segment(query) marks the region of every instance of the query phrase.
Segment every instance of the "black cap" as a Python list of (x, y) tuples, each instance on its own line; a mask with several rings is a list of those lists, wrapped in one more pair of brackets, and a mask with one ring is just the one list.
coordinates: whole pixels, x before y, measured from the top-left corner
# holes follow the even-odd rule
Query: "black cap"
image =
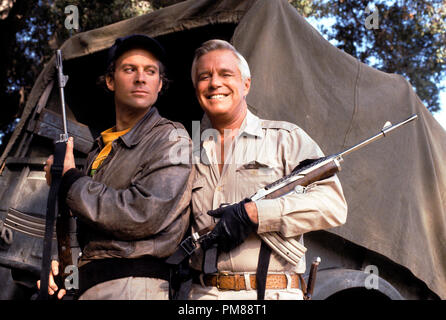
[(113, 46), (109, 49), (106, 68), (108, 68), (112, 62), (116, 61), (122, 54), (129, 50), (136, 48), (141, 48), (145, 49), (153, 54), (161, 63), (166, 64), (166, 54), (164, 49), (158, 41), (148, 36), (140, 34), (136, 34), (128, 36), (119, 38), (117, 38)]

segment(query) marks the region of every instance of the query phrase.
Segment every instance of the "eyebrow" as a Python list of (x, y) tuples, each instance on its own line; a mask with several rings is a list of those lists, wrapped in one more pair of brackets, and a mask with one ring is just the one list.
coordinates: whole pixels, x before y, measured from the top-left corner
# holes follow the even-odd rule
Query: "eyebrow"
[[(235, 73), (237, 72), (231, 69), (223, 68), (218, 70), (218, 73), (224, 73), (228, 72), (231, 73)], [(201, 73), (198, 69), (197, 75), (200, 76), (204, 74), (209, 74), (212, 73), (208, 70), (202, 71)]]
[[(127, 63), (121, 65), (121, 68), (130, 67), (138, 67), (135, 64)], [(153, 67), (157, 69), (159, 69), (158, 65), (156, 64), (147, 64), (149, 65), (145, 65), (144, 68), (145, 69)]]
[(223, 68), (219, 70), (222, 72), (236, 73), (236, 71), (231, 69)]

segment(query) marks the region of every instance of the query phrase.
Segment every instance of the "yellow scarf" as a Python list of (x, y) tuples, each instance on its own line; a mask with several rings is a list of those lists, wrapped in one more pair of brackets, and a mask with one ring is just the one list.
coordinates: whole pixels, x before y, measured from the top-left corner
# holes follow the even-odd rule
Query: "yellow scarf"
[(98, 168), (107, 157), (111, 151), (112, 147), (112, 142), (121, 136), (127, 133), (131, 128), (121, 131), (115, 131), (115, 127), (108, 129), (101, 133), (102, 139), (105, 146), (103, 148), (98, 155), (94, 161), (90, 172), (90, 176), (93, 176)]

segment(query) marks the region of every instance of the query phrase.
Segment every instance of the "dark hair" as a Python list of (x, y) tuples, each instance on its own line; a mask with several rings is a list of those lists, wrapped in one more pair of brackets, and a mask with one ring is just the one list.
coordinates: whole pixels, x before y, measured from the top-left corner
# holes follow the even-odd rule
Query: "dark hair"
[(112, 46), (108, 50), (105, 63), (106, 63), (106, 67), (105, 74), (98, 78), (98, 83), (106, 92), (110, 92), (106, 84), (106, 78), (109, 77), (113, 78), (117, 59), (126, 52), (133, 49), (142, 49), (152, 54), (157, 60), (159, 68), (159, 75), (163, 85), (160, 94), (163, 94), (167, 89), (169, 85), (169, 81), (166, 74), (166, 52), (162, 45), (155, 39), (149, 36), (142, 34), (134, 34), (118, 38), (117, 38)]
[[(108, 88), (106, 82), (106, 78), (109, 77), (113, 78), (116, 66), (116, 60), (112, 60), (106, 69), (105, 74), (99, 76), (96, 82), (98, 86), (102, 88), (106, 93), (112, 93)], [(161, 90), (159, 94), (160, 95), (164, 94), (168, 89), (171, 81), (168, 78), (166, 72), (166, 68), (162, 62), (158, 60), (159, 70), (160, 80), (162, 81), (163, 85)]]

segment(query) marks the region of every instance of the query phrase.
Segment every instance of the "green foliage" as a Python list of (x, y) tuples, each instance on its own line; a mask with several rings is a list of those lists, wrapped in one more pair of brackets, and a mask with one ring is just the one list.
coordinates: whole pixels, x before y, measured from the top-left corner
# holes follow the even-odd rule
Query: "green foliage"
[[(21, 24), (17, 26), (16, 39), (10, 47), (12, 51), (11, 60), (4, 62), (9, 65), (7, 76), (8, 81), (6, 87), (0, 87), (0, 91), (14, 92), (24, 88), (26, 95), (30, 91), (33, 81), (57, 48), (73, 34), (97, 28), (125, 19), (153, 11), (150, 1), (124, 0), (107, 1), (103, 0), (96, 1), (76, 0), (69, 1), (57, 0), (40, 0), (34, 3), (28, 2), (26, 15), (23, 15)], [(64, 25), (66, 17), (65, 7), (71, 4), (77, 6), (79, 10), (79, 30), (67, 30)]]
[[(333, 40), (339, 48), (372, 66), (384, 71), (402, 74), (409, 80), (428, 109), (433, 112), (439, 110), (439, 81), (445, 76), (446, 56), (446, 2), (442, 0), (395, 0), (391, 1), (341, 0), (336, 1), (318, 0), (288, 0), (303, 16), (322, 21), (327, 17), (335, 21), (332, 27), (323, 26), (319, 29), (329, 40)], [(55, 50), (68, 38), (75, 33), (81, 32), (104, 26), (125, 19), (147, 13), (165, 6), (174, 4), (184, 0), (100, 0), (96, 1), (78, 0), (40, 0), (36, 1), (17, 0), (9, 1), (10, 7), (7, 11), (2, 11), (0, 17), (0, 42), (5, 50), (0, 50), (0, 138), (11, 133), (14, 127), (15, 119), (19, 116), (29, 93), (36, 78)], [(65, 7), (71, 4), (76, 5), (79, 10), (79, 30), (67, 30), (64, 25), (66, 17)], [(379, 19), (379, 29), (366, 29), (365, 20), (371, 14), (365, 12), (367, 5), (375, 4)]]
[[(322, 27), (321, 32), (339, 48), (373, 67), (389, 73), (397, 73), (403, 75), (413, 86), (420, 98), (431, 112), (439, 111), (439, 93), (442, 88), (439, 84), (446, 72), (446, 4), (445, 0), (417, 1), (411, 0), (395, 1), (340, 0), (336, 1), (312, 0), (290, 1), (294, 7), (308, 17), (313, 17), (317, 19), (329, 18), (335, 21), (334, 25), (330, 28)], [(375, 12), (377, 15), (378, 29), (367, 28), (366, 19)]]
[[(0, 42), (5, 50), (0, 50), (0, 99), (2, 108), (0, 108), (0, 154), (3, 149), (16, 124), (16, 119), (20, 114), (25, 102), (35, 80), (56, 49), (73, 34), (104, 26), (118, 21), (150, 12), (154, 10), (151, 1), (125, 0), (115, 0), (111, 1), (101, 0), (97, 1), (75, 0), (70, 1), (54, 0), (42, 0), (36, 1), (16, 0), (12, 3), (12, 7), (7, 13), (2, 13), (0, 20)], [(79, 30), (67, 30), (64, 25), (66, 17), (65, 7), (71, 4), (76, 5), (79, 10)], [(157, 2), (156, 7), (161, 7)]]

